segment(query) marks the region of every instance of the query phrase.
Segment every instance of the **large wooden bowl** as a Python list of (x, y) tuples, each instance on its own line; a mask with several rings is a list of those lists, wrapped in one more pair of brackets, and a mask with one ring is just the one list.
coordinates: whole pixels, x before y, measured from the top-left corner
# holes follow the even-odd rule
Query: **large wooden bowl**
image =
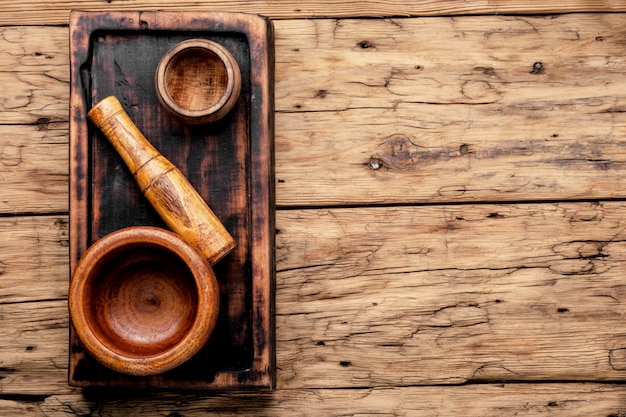
[(191, 124), (201, 124), (217, 121), (226, 115), (234, 106), (238, 100), (241, 88), (241, 73), (236, 60), (228, 50), (216, 42), (204, 39), (191, 39), (177, 44), (163, 56), (157, 68), (155, 78), (156, 90), (159, 101), (169, 111)]
[(135, 375), (151, 375), (161, 373), (180, 365), (199, 351), (207, 341), (215, 326), (219, 309), (219, 292), (216, 279), (210, 266), (198, 249), (174, 233), (155, 227), (139, 226), (128, 228), (109, 234), (92, 245), (81, 258), (73, 274), (69, 291), (69, 311), (76, 333), (87, 350), (104, 365), (119, 372)]

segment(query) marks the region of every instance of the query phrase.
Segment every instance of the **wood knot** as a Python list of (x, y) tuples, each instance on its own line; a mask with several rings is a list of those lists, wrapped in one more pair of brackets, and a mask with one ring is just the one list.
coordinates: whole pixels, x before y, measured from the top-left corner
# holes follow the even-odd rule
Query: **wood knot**
[(368, 49), (375, 48), (376, 46), (368, 41), (367, 40), (363, 40), (363, 41), (357, 43), (356, 46), (361, 48), (362, 49)]
[(530, 73), (533, 74), (540, 74), (544, 72), (544, 66), (542, 62), (535, 62)]
[(626, 370), (626, 348), (616, 348), (618, 349), (613, 349), (609, 351), (609, 356), (608, 358), (609, 362), (609, 366), (614, 370), (618, 371), (622, 371)]

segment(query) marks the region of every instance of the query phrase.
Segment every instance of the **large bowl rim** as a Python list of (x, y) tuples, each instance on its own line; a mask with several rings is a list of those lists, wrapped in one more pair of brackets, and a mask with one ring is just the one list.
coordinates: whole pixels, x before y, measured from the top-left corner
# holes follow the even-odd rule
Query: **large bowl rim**
[[(178, 235), (165, 229), (149, 226), (134, 226), (118, 230), (101, 238), (88, 248), (80, 259), (71, 278), (68, 296), (68, 301), (70, 316), (75, 332), (87, 351), (108, 368), (131, 375), (152, 375), (162, 373), (177, 367), (192, 357), (205, 345), (215, 326), (219, 309), (219, 292), (217, 281), (210, 265), (198, 249)], [(113, 252), (123, 250), (127, 247), (137, 247), (138, 244), (156, 246), (172, 252), (187, 265), (196, 283), (198, 304), (196, 317), (190, 329), (184, 337), (174, 345), (160, 353), (144, 357), (132, 357), (123, 355), (113, 350), (97, 337), (87, 319), (84, 309), (87, 285), (92, 268), (101, 259)]]

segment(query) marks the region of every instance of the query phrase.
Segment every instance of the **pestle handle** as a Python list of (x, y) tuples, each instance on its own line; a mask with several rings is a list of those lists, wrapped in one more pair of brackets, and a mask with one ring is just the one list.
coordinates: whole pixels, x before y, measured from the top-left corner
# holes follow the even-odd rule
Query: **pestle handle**
[(88, 113), (88, 117), (104, 134), (120, 155), (132, 173), (143, 194), (152, 205), (170, 229), (200, 249), (212, 266), (235, 247), (235, 241), (211, 209), (179, 170), (153, 147), (132, 121), (116, 97), (110, 96), (97, 103)]

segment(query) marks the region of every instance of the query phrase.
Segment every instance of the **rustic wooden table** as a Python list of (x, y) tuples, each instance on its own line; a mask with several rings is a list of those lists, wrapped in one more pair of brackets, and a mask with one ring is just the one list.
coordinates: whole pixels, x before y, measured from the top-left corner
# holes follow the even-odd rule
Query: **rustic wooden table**
[[(499, 416), (503, 415), (626, 416), (626, 95), (626, 13), (625, 0), (549, 2), (464, 1), (408, 2), (402, 0), (362, 2), (318, 1), (222, 1), (215, 4), (178, 1), (0, 1), (0, 413), (7, 416), (251, 416), (440, 415)], [(88, 391), (68, 387), (68, 217), (69, 9), (78, 5), (85, 9), (209, 9), (259, 13), (274, 18), (276, 37), (276, 320), (277, 390), (269, 392), (147, 393)]]

